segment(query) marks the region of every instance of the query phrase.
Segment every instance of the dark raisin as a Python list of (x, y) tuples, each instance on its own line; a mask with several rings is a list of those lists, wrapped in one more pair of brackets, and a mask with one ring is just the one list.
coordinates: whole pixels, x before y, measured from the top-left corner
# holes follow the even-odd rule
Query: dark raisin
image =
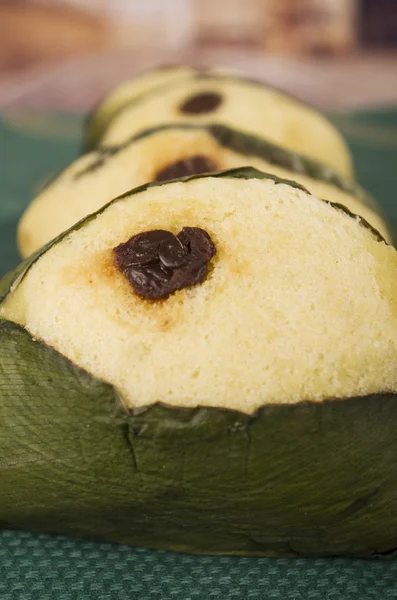
[(187, 114), (202, 114), (209, 113), (215, 111), (219, 107), (222, 102), (222, 97), (219, 93), (211, 92), (203, 92), (192, 96), (182, 103), (179, 108), (180, 112)]
[(218, 170), (218, 167), (213, 160), (202, 155), (195, 155), (170, 164), (157, 173), (155, 180), (158, 181), (165, 181), (182, 177), (195, 174), (199, 174)]
[(188, 248), (192, 255), (200, 259), (202, 262), (209, 261), (213, 256), (214, 245), (208, 233), (202, 229), (191, 227), (185, 227), (177, 236), (183, 245)]
[(194, 227), (186, 227), (176, 236), (166, 230), (154, 230), (138, 234), (114, 249), (116, 266), (125, 276), (131, 284), (137, 294), (144, 298), (151, 299), (164, 299), (174, 292), (183, 288), (202, 283), (207, 276), (208, 264), (211, 259), (216, 253), (216, 249), (208, 233), (202, 229)]
[(166, 239), (160, 243), (158, 250), (158, 257), (161, 262), (165, 267), (172, 268), (176, 268), (183, 265), (185, 261), (188, 250), (178, 238), (179, 237), (172, 236), (172, 239)]

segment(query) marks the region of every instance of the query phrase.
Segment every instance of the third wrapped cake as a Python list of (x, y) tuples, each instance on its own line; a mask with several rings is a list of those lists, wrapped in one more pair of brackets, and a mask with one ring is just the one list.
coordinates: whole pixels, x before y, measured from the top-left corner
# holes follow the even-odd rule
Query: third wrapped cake
[(261, 136), (292, 151), (296, 151), (307, 157), (313, 158), (330, 166), (343, 175), (351, 177), (353, 173), (351, 156), (343, 137), (327, 118), (313, 108), (281, 91), (257, 81), (234, 74), (199, 70), (154, 87), (120, 106), (102, 128), (102, 133), (97, 143), (103, 146), (121, 143), (144, 129), (171, 122), (199, 123), (201, 124), (213, 122), (238, 128), (245, 132)]

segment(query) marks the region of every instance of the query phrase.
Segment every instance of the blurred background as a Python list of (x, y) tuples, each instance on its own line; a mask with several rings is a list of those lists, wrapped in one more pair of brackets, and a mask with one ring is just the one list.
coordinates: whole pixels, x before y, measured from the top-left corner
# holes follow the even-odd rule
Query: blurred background
[(34, 108), (72, 110), (84, 110), (98, 100), (100, 96), (119, 81), (158, 63), (179, 62), (232, 65), (279, 86), (322, 107), (332, 109), (380, 105), (397, 102), (397, 0), (0, 0), (0, 108)]
[(243, 70), (246, 74), (279, 87), (323, 109), (344, 134), (355, 157), (358, 177), (383, 205), (397, 227), (397, 203), (392, 204), (397, 181), (397, 0), (0, 0), (0, 261), (3, 271), (16, 264), (15, 229), (21, 212), (45, 180), (80, 154), (84, 117), (107, 91), (119, 82), (148, 68), (167, 63), (184, 63), (200, 66), (223, 65)]

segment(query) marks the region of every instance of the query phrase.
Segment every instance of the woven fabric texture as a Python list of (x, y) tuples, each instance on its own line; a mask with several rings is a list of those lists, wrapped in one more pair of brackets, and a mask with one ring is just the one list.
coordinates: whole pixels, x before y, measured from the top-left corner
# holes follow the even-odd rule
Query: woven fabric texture
[(397, 600), (397, 561), (330, 559), (271, 559), (216, 557), (199, 557), (96, 543), (64, 538), (5, 532), (0, 537), (0, 600), (222, 600)]
[[(305, 559), (271, 559), (216, 557), (199, 557), (63, 538), (5, 531), (0, 533), (0, 600), (251, 600), (397, 600), (397, 560)], [(35, 116), (20, 115), (4, 118), (0, 123), (0, 276), (15, 265), (18, 259), (15, 243), (15, 228), (19, 216), (39, 184), (77, 155), (80, 140), (81, 120), (67, 115)], [(396, 228), (397, 222), (397, 109), (362, 114), (338, 116), (334, 119), (347, 136), (356, 160), (358, 175), (362, 182), (377, 198)]]

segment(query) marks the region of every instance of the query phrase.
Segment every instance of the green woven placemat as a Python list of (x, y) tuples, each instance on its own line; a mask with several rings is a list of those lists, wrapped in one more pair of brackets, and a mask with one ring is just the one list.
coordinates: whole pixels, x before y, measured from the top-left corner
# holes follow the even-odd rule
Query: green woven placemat
[[(69, 539), (57, 536), (52, 537), (5, 531), (0, 534), (0, 600), (252, 600), (397, 600), (397, 560), (305, 559), (270, 559), (215, 557), (198, 557)], [(46, 177), (66, 164), (77, 154), (80, 141), (81, 119), (65, 115), (34, 117), (18, 115), (0, 121), (0, 275), (16, 264), (18, 259), (15, 243), (15, 228), (19, 215), (30, 199), (33, 191)], [(397, 109), (333, 117), (347, 136), (356, 160), (358, 175), (362, 182), (377, 198), (392, 221), (397, 225)]]

